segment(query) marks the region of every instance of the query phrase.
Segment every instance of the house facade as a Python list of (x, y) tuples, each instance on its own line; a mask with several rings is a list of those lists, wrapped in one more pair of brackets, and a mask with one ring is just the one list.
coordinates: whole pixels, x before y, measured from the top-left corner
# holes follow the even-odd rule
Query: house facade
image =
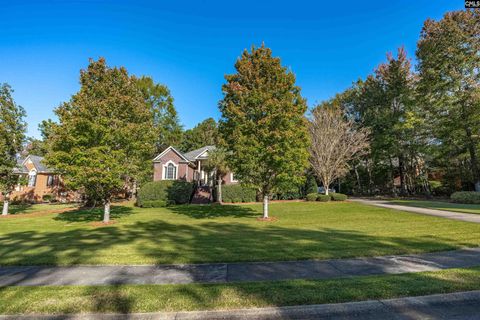
[(44, 200), (44, 196), (48, 195), (53, 199), (61, 201), (68, 201), (73, 200), (74, 194), (65, 191), (61, 180), (54, 170), (46, 166), (43, 162), (43, 157), (34, 155), (28, 155), (28, 156), (17, 161), (17, 166), (14, 170), (14, 173), (19, 175), (24, 183), (18, 184), (10, 195), (10, 199), (14, 201), (29, 202), (41, 202)]
[[(200, 185), (213, 185), (215, 181), (215, 172), (208, 172), (204, 169), (204, 165), (210, 151), (215, 150), (215, 146), (205, 146), (201, 148), (184, 153), (175, 148), (170, 146), (153, 159), (154, 172), (153, 179), (155, 181), (166, 180), (181, 180), (191, 182), (196, 182)], [(223, 184), (230, 184), (239, 183), (237, 182), (233, 173), (229, 172), (223, 179)]]

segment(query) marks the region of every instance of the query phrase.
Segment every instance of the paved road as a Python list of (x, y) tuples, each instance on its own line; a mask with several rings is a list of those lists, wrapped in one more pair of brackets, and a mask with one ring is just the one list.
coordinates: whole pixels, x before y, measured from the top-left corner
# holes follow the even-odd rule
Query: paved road
[(352, 201), (368, 205), (371, 205), (385, 208), (398, 210), (427, 215), (435, 216), (449, 219), (476, 223), (480, 223), (480, 215), (476, 214), (472, 214), (455, 212), (443, 210), (430, 209), (426, 208), (415, 207), (400, 205), (393, 204), (388, 201), (378, 200), (363, 199), (359, 198), (351, 199), (349, 200)]
[(480, 247), (459, 250), (409, 255), (388, 256), (363, 258), (328, 260), (316, 260), (273, 262), (239, 263), (143, 266), (80, 266), (58, 267), (25, 266), (0, 267), (0, 286), (35, 286), (58, 285), (102, 285), (125, 284), (173, 284), (196, 283), (222, 283), (248, 281), (262, 281), (296, 279), (327, 279), (351, 276), (357, 276), (429, 271), (451, 268), (480, 266)]
[(435, 319), (468, 320), (480, 319), (480, 291), (465, 292), (393, 299), (377, 300), (350, 303), (263, 308), (243, 309), (224, 311), (171, 312), (159, 313), (127, 314), (93, 314), (46, 316), (35, 315), (25, 316), (0, 316), (0, 320), (30, 320), (37, 319), (42, 320), (53, 319), (58, 320), (62, 319), (81, 320), (91, 319), (106, 320), (118, 319), (123, 320), (151, 320), (155, 319), (170, 320), (188, 320), (251, 319), (259, 320), (286, 319), (301, 319), (305, 320), (318, 319), (349, 319), (362, 320), (385, 319), (403, 320), (424, 319)]

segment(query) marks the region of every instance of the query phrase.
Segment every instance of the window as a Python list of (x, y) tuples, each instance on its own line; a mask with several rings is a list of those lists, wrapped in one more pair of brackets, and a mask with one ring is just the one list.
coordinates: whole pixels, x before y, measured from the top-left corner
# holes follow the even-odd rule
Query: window
[(47, 178), (47, 187), (49, 187), (53, 186), (54, 182), (54, 177), (53, 175), (49, 175)]
[(164, 180), (175, 180), (177, 176), (177, 166), (173, 163), (171, 162), (164, 166)]
[(34, 187), (36, 184), (36, 180), (37, 174), (35, 170), (33, 170), (29, 172), (28, 181), (28, 187)]

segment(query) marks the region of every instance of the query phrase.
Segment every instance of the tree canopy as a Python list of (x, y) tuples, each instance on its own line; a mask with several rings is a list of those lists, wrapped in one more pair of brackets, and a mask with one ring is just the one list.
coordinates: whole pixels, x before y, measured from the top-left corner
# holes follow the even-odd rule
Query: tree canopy
[(222, 116), (220, 123), (220, 130), (227, 151), (232, 153), (229, 158), (229, 165), (241, 181), (256, 188), (263, 197), (264, 201), (264, 218), (268, 218), (268, 200), (274, 190), (283, 184), (292, 182), (297, 183), (303, 182), (303, 174), (308, 162), (308, 153), (307, 148), (309, 142), (305, 114), (307, 108), (305, 99), (300, 95), (300, 89), (295, 83), (295, 75), (285, 67), (281, 65), (280, 59), (272, 56), (271, 50), (263, 45), (257, 48), (252, 47), (250, 51), (245, 50), (235, 64), (236, 73), (225, 76), (227, 83), (222, 86), (224, 97), (220, 104)]
[(19, 180), (19, 175), (14, 173), (14, 170), (17, 166), (17, 157), (22, 149), (25, 137), (26, 125), (24, 118), (26, 114), (23, 108), (16, 104), (12, 96), (13, 89), (5, 83), (0, 86), (0, 190), (4, 197), (2, 215), (8, 215), (9, 197), (11, 192)]
[(151, 157), (154, 151), (155, 133), (151, 106), (147, 105), (137, 85), (137, 80), (130, 76), (125, 68), (112, 68), (107, 66), (105, 59), (101, 58), (97, 61), (90, 60), (88, 67), (80, 73), (80, 89), (69, 101), (64, 103), (55, 110), (59, 123), (53, 127), (50, 136), (50, 147), (46, 157), (48, 163), (62, 174), (67, 186), (75, 190), (82, 190), (90, 200), (101, 200), (105, 205), (104, 222), (108, 222), (111, 198), (118, 192), (123, 191), (130, 182), (139, 180), (151, 171)]

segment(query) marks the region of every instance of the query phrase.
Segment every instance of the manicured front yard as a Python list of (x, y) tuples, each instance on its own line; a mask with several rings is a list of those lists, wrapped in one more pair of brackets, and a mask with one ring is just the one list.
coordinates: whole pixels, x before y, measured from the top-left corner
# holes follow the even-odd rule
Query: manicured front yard
[[(20, 204), (18, 205), (10, 205), (9, 210), (9, 214), (15, 215), (22, 214), (39, 213), (50, 212), (70, 208), (76, 207), (76, 204)], [(4, 205), (0, 202), (0, 207)]]
[(401, 205), (408, 206), (425, 208), (450, 211), (457, 212), (469, 213), (480, 214), (480, 205), (476, 204), (462, 204), (443, 201), (437, 201), (415, 200), (395, 200), (390, 203)]
[(0, 314), (31, 313), (51, 313), (112, 312), (122, 313), (189, 310), (230, 309), (238, 308), (333, 303), (408, 296), (413, 296), (480, 289), (480, 267), (468, 269), (452, 269), (435, 272), (416, 273), (396, 275), (373, 276), (327, 280), (303, 280), (222, 284), (152, 285), (90, 286), (6, 287), (0, 289)]
[(269, 223), (256, 221), (261, 211), (261, 205), (187, 206), (176, 206), (158, 209), (143, 209), (130, 206), (113, 206), (112, 217), (117, 223), (96, 228), (92, 223), (101, 219), (101, 209), (63, 213), (0, 219), (0, 265), (37, 265), (41, 264), (58, 265), (81, 264), (148, 264), (283, 260), (339, 258), (447, 250), (463, 247), (480, 246), (480, 224), (469, 223), (391, 210), (354, 203), (300, 203), (276, 203), (271, 205), (271, 215), (276, 216), (278, 221)]

